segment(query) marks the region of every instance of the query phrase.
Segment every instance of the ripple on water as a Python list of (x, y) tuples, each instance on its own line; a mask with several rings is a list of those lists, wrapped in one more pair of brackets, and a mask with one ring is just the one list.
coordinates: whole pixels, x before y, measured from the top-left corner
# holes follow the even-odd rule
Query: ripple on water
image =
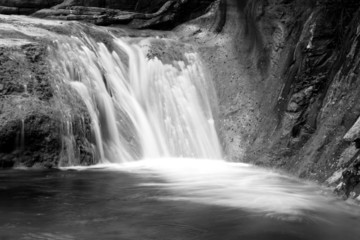
[[(303, 217), (307, 216), (313, 211), (320, 211), (329, 213), (344, 212), (357, 216), (360, 215), (358, 211), (354, 212), (354, 208), (334, 198), (323, 195), (324, 190), (313, 184), (301, 181), (295, 178), (281, 174), (277, 172), (242, 163), (231, 163), (220, 160), (194, 159), (180, 158), (163, 158), (161, 159), (150, 159), (118, 165), (112, 164), (92, 166), (90, 169), (121, 171), (161, 177), (164, 181), (140, 183), (140, 186), (157, 187), (171, 191), (173, 195), (157, 198), (162, 200), (183, 201), (191, 201), (203, 204), (224, 206), (227, 207), (239, 208), (262, 213), (269, 217), (276, 217), (289, 220), (299, 221)], [(71, 168), (71, 169), (84, 170), (90, 168), (82, 167)]]

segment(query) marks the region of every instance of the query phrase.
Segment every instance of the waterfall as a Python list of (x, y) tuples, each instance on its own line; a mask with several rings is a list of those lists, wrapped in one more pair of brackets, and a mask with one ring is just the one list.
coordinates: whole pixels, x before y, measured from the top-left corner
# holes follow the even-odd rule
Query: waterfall
[(184, 60), (170, 63), (164, 63), (157, 58), (150, 59), (146, 57), (146, 50), (138, 44), (131, 44), (123, 39), (113, 38), (111, 47), (96, 41), (85, 35), (56, 40), (50, 50), (51, 62), (54, 74), (73, 90), (86, 107), (91, 119), (91, 123), (94, 149), (100, 163), (109, 162), (126, 162), (146, 158), (181, 157), (216, 159), (221, 159), (221, 150), (214, 124), (214, 119), (210, 99), (215, 97), (211, 94), (211, 83), (207, 78), (200, 60), (196, 53), (184, 53)]

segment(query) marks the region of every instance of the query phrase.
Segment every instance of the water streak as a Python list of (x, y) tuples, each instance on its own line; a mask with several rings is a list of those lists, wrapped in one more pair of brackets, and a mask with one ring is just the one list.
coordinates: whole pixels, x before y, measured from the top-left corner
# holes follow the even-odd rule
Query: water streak
[(125, 162), (143, 158), (182, 157), (221, 159), (221, 152), (214, 124), (213, 116), (209, 100), (210, 85), (204, 74), (200, 59), (195, 53), (188, 53), (184, 54), (185, 61), (177, 61), (172, 64), (165, 64), (157, 58), (149, 59), (145, 57), (145, 50), (134, 44), (130, 44), (123, 40), (114, 38), (111, 48), (102, 43), (98, 43), (85, 35), (63, 39), (54, 42), (55, 47), (52, 51), (52, 64), (55, 73), (75, 90), (86, 106), (92, 121), (92, 126), (97, 152), (101, 162)]

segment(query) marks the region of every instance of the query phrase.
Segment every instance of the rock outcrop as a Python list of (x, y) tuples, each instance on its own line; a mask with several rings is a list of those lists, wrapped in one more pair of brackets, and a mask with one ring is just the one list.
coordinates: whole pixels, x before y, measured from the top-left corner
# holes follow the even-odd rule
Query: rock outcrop
[(194, 1), (188, 0), (136, 0), (122, 0), (118, 1), (112, 0), (93, 0), (89, 1), (77, 0), (53, 0), (49, 1), (45, 0), (29, 1), (14, 1), (2, 0), (0, 3), (0, 14), (32, 14), (36, 17), (63, 20), (73, 20), (84, 21), (99, 25), (128, 24), (135, 28), (147, 28), (170, 29), (182, 22), (199, 16), (203, 14), (207, 8), (215, 0), (198, 0)]
[[(219, 101), (219, 115), (218, 126), (226, 158), (231, 161), (245, 161), (269, 167), (281, 168), (297, 176), (338, 187), (337, 191), (345, 197), (358, 198), (360, 193), (359, 174), (360, 144), (358, 95), (360, 90), (358, 71), (359, 67), (359, 29), (360, 3), (356, 1), (339, 1), (335, 0), (313, 1), (280, 0), (236, 1), (228, 0), (227, 11), (216, 11), (177, 29), (181, 35), (187, 34), (192, 42), (197, 45), (213, 77)], [(219, 33), (213, 34), (208, 33), (213, 20), (222, 15), (221, 19), (226, 21)]]
[[(52, 74), (51, 65), (47, 59), (48, 52), (47, 47), (52, 40), (42, 35), (46, 30), (41, 33), (30, 23), (22, 23), (24, 28), (29, 30), (28, 34), (9, 29), (6, 20), (0, 19), (1, 26), (0, 31), (0, 137), (0, 168), (17, 167), (43, 167), (48, 168), (57, 167), (61, 161), (66, 161), (70, 158), (79, 164), (87, 165), (94, 162), (94, 157), (92, 153), (90, 120), (85, 107), (80, 104), (72, 104), (80, 100), (74, 98), (70, 90), (59, 87), (59, 80)], [(79, 150), (76, 156), (68, 156), (72, 151), (74, 147)], [(68, 126), (74, 126), (71, 130)], [(30, 34), (33, 30), (34, 35)]]
[(0, 0), (0, 14), (13, 14), (26, 15), (31, 14), (41, 9), (45, 8), (49, 8), (62, 2), (62, 0)]
[[(345, 171), (343, 179), (347, 186), (345, 191), (347, 196), (352, 192), (348, 189), (358, 188), (359, 183), (357, 166), (359, 159), (359, 152), (356, 141), (358, 135), (356, 122), (360, 114), (359, 102), (360, 80), (358, 73), (360, 60), (359, 30), (360, 2), (351, 0), (343, 1), (332, 0), (316, 1), (289, 1), (274, 0), (270, 1), (249, 1), (243, 10), (245, 31), (243, 35), (248, 47), (248, 56), (257, 70), (256, 78), (254, 78), (255, 92), (258, 96), (255, 100), (261, 113), (252, 127), (250, 137), (243, 142), (248, 146), (243, 159), (263, 165), (282, 168), (301, 177), (324, 182), (336, 172)], [(350, 195), (357, 197), (360, 191)], [(340, 183), (340, 178), (332, 184)]]

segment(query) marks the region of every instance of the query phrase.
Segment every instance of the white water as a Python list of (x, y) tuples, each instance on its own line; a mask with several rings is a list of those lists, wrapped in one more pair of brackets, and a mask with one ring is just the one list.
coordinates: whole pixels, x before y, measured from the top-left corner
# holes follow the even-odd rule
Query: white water
[[(102, 164), (89, 167), (69, 167), (63, 169), (87, 170), (92, 169), (98, 171), (113, 171), (126, 172), (154, 178), (153, 182), (148, 182), (148, 178), (140, 186), (167, 190), (172, 194), (158, 197), (159, 201), (188, 201), (208, 205), (224, 207), (231, 209), (241, 209), (270, 217), (293, 221), (311, 220), (312, 221), (333, 222), (342, 212), (354, 217), (359, 216), (360, 212), (351, 205), (332, 197), (331, 192), (313, 184), (304, 182), (286, 175), (273, 171), (242, 163), (232, 163), (219, 160), (180, 158), (161, 158), (159, 159), (149, 159), (121, 164)], [(320, 212), (325, 214), (321, 217), (314, 212)]]
[(196, 54), (190, 53), (184, 55), (187, 62), (177, 61), (172, 64), (164, 64), (157, 58), (149, 60), (145, 56), (144, 50), (136, 45), (132, 45), (120, 39), (114, 39), (112, 52), (102, 43), (97, 43), (85, 36), (81, 38), (64, 39), (55, 42), (56, 48), (52, 53), (52, 61), (54, 72), (77, 92), (86, 106), (91, 118), (97, 154), (102, 162), (126, 162), (142, 158), (183, 157), (221, 159), (221, 151), (214, 125), (214, 121), (209, 100), (208, 90), (211, 86), (205, 77), (201, 63)]

